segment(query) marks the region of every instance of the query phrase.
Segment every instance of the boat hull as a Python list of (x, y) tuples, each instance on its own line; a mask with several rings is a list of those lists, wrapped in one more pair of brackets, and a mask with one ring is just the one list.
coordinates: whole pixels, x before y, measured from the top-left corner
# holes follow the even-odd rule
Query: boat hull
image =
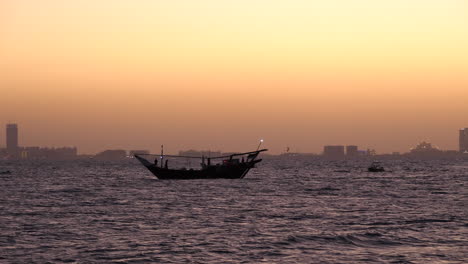
[(229, 166), (229, 168), (222, 166), (215, 166), (201, 170), (175, 170), (167, 169), (156, 167), (147, 167), (158, 179), (167, 180), (177, 179), (178, 180), (201, 179), (215, 179), (219, 178), (228, 179), (239, 179), (244, 177), (250, 169), (252, 167), (246, 166), (236, 165), (238, 166)]
[(218, 165), (208, 166), (205, 168), (198, 170), (188, 169), (172, 169), (162, 168), (148, 162), (144, 159), (140, 157), (136, 156), (139, 161), (155, 176), (159, 179), (164, 180), (180, 180), (203, 179), (239, 179), (244, 178), (251, 168), (255, 167), (255, 164), (261, 161), (261, 159), (253, 160), (252, 161), (235, 164), (223, 165)]

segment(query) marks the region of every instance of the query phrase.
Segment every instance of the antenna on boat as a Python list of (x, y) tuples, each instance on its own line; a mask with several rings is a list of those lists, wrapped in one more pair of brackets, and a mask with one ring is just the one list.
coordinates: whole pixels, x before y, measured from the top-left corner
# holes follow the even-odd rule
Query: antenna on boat
[(260, 148), (260, 147), (264, 140), (262, 139), (261, 139), (257, 148), (257, 152)]

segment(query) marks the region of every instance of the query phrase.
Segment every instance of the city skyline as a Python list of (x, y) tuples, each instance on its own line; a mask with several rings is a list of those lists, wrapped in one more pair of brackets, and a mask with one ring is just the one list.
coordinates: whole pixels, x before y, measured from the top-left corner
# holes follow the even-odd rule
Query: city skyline
[(468, 4), (462, 0), (390, 1), (349, 0), (311, 1), (300, 0), (282, 1), (251, 0), (227, 1), (204, 0), (196, 1), (111, 1), (5, 0), (0, 3), (1, 26), (0, 47), (0, 123), (15, 122), (22, 125), (21, 144), (51, 146), (78, 145), (81, 153), (95, 153), (104, 149), (129, 148), (157, 150), (162, 143), (171, 152), (190, 148), (241, 151), (255, 147), (261, 137), (272, 153), (280, 153), (288, 146), (295, 152), (321, 152), (323, 145), (353, 145), (375, 149), (380, 153), (404, 152), (420, 141), (429, 141), (443, 149), (458, 149), (457, 130), (467, 125), (468, 99)]
[[(370, 152), (374, 153), (375, 149), (368, 147), (358, 150), (362, 145), (360, 146), (348, 144), (336, 144), (330, 145), (322, 144), (319, 151), (295, 151), (289, 146), (287, 146), (279, 152), (274, 152), (271, 154), (280, 154), (289, 152), (323, 154), (327, 157), (327, 149), (329, 149), (332, 156), (336, 155), (340, 156), (356, 156), (365, 152)], [(32, 145), (25, 144), (25, 145), (20, 144), (21, 129), (19, 129), (19, 125), (15, 123), (7, 123), (5, 126), (5, 133), (4, 142), (6, 142), (5, 147), (0, 144), (0, 149), (3, 148), (8, 152), (12, 152), (16, 151), (15, 148), (27, 148)], [(468, 128), (460, 128), (457, 140), (457, 149), (447, 149), (441, 148), (436, 144), (436, 149), (447, 150), (454, 150), (462, 152), (468, 151)], [(78, 154), (82, 154), (86, 155), (91, 154), (97, 154), (110, 149), (119, 150), (123, 149), (131, 152), (137, 148), (130, 146), (123, 146), (119, 147), (102, 148), (92, 153), (87, 153), (78, 151)], [(59, 146), (55, 145), (33, 144), (33, 146), (39, 146), (47, 148), (64, 148), (63, 146), (79, 149), (76, 144), (66, 144)], [(171, 149), (171, 151), (165, 153), (172, 154), (181, 153), (181, 151), (202, 150), (202, 148), (191, 147), (190, 146), (180, 149)], [(378, 154), (386, 154), (410, 152), (414, 147), (414, 143), (407, 150), (388, 152), (378, 152)], [(214, 151), (218, 151), (229, 152), (234, 150), (224, 149), (218, 149), (214, 148), (209, 150)], [(417, 141), (422, 144), (426, 144), (426, 141)], [(149, 151), (153, 153), (159, 153), (156, 151)], [(149, 148), (140, 148), (146, 150)], [(2, 135), (0, 131), (0, 139)], [(264, 141), (262, 138), (262, 144)]]

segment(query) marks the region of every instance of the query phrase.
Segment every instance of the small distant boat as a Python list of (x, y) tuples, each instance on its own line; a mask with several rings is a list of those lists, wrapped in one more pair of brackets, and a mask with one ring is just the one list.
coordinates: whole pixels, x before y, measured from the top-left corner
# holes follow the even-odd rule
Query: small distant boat
[[(137, 159), (150, 171), (159, 179), (168, 180), (185, 179), (183, 180), (196, 179), (215, 179), (219, 178), (230, 179), (239, 179), (244, 178), (251, 168), (255, 168), (255, 164), (259, 163), (263, 159), (256, 159), (261, 152), (267, 151), (267, 148), (255, 151), (243, 153), (238, 153), (224, 156), (214, 157), (198, 157), (186, 156), (164, 155), (159, 155), (160, 163), (159, 167), (157, 159), (153, 164), (144, 156), (151, 156), (151, 154), (136, 154), (133, 156)], [(201, 169), (188, 169), (184, 168), (180, 169), (172, 169), (168, 168), (167, 158), (201, 159)], [(216, 160), (220, 160), (222, 162), (215, 164), (211, 163)], [(164, 163), (164, 158), (167, 161)]]
[(11, 174), (11, 171), (7, 170), (8, 171), (0, 171), (0, 175), (7, 175)]
[(371, 172), (384, 172), (385, 170), (383, 166), (382, 166), (380, 162), (373, 162), (369, 168), (368, 166), (368, 171)]

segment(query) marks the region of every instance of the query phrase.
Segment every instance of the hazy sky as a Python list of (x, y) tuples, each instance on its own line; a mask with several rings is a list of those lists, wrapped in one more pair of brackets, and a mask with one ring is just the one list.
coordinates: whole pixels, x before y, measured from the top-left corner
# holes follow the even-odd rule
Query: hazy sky
[[(164, 143), (168, 152), (191, 148), (232, 151), (252, 150), (263, 137), (267, 147), (277, 154), (289, 146), (292, 151), (320, 152), (324, 144), (356, 144), (363, 148), (374, 148), (379, 152), (406, 151), (420, 141), (427, 140), (444, 149), (457, 149), (458, 128), (468, 127), (468, 2), (464, 0), (330, 0), (324, 1), (302, 0), (170, 0), (74, 0), (0, 0), (0, 125), (15, 121), (20, 127), (20, 144), (24, 146), (77, 146), (80, 153), (93, 153), (107, 148), (144, 149), (156, 150)], [(0, 131), (0, 146), (4, 144), (5, 132), (3, 127)]]

